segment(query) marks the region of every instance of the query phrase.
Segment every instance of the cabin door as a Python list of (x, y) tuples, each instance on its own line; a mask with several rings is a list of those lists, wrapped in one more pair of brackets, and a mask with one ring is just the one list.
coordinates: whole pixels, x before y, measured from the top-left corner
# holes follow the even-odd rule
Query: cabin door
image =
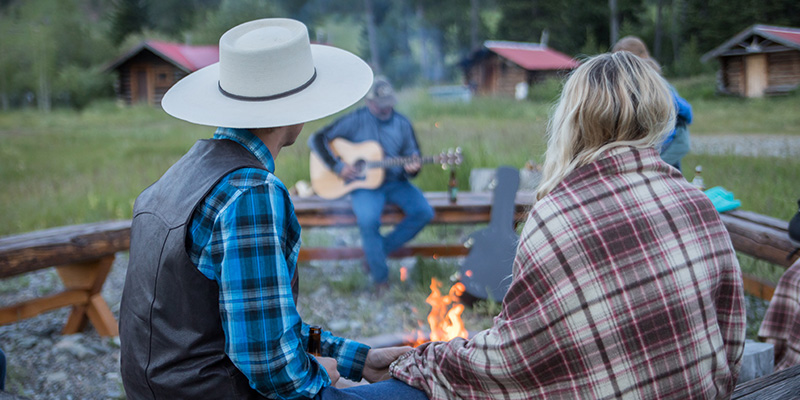
[(140, 103), (150, 103), (149, 98), (149, 92), (148, 71), (144, 68), (131, 68), (131, 75), (132, 80), (131, 85), (131, 101), (133, 104)]
[(762, 97), (767, 86), (768, 82), (767, 59), (766, 54), (753, 54), (745, 57), (745, 93), (746, 97)]

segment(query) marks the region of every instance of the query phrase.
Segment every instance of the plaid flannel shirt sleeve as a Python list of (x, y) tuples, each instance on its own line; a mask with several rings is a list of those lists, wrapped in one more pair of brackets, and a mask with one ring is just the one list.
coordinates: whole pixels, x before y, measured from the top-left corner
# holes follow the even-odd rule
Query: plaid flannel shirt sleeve
[[(220, 288), (220, 312), (226, 339), (226, 353), (237, 367), (247, 376), (252, 387), (269, 398), (293, 399), (314, 397), (323, 387), (330, 385), (330, 380), (324, 368), (311, 356), (306, 353), (309, 326), (303, 323), (297, 311), (292, 292), (292, 280), (300, 244), (299, 235), (300, 231), (288, 193), (282, 184), (268, 177), (266, 183), (240, 188), (235, 191), (217, 189), (208, 203), (217, 205), (218, 209), (207, 245), (202, 251), (198, 267), (204, 274), (217, 280)], [(323, 336), (323, 355), (337, 358), (341, 375), (353, 379), (360, 379), (368, 347), (358, 343), (340, 338), (325, 332)]]

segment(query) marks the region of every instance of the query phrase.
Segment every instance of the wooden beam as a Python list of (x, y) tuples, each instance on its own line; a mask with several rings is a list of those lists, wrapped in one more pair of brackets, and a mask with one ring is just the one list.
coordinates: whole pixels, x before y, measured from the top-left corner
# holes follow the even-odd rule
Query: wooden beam
[(796, 399), (800, 390), (800, 365), (796, 365), (774, 373), (737, 385), (731, 399), (742, 400), (750, 400), (761, 399), (765, 400), (782, 399)]
[(128, 251), (130, 244), (130, 232), (131, 220), (124, 221), (112, 221), (55, 228), (0, 238), (0, 279), (53, 266), (91, 261), (123, 251)]
[(721, 218), (729, 233), (733, 244), (736, 250), (760, 259), (788, 268), (800, 255), (796, 255), (790, 259), (786, 257), (795, 249), (788, 237), (788, 222), (749, 212), (741, 211), (739, 212), (730, 212), (721, 214)]
[[(460, 244), (427, 245), (419, 244), (406, 246), (390, 254), (389, 257), (394, 258), (401, 258), (414, 256), (433, 257), (446, 257), (467, 256), (469, 249)], [(298, 258), (299, 262), (314, 260), (335, 260), (356, 259), (365, 257), (362, 248), (348, 247), (331, 248), (329, 247), (310, 247), (308, 248), (301, 248)]]
[(42, 313), (48, 311), (68, 306), (84, 304), (89, 301), (89, 296), (85, 291), (77, 290), (69, 290), (51, 296), (43, 297), (21, 302), (4, 308), (0, 308), (0, 325), (6, 324), (33, 317)]
[(100, 294), (103, 285), (114, 261), (114, 255), (104, 257), (96, 261), (55, 267), (65, 287), (72, 290), (84, 290), (87, 294), (87, 303), (75, 305), (62, 332), (64, 334), (71, 334), (80, 332), (85, 329), (87, 322), (91, 321), (96, 330), (100, 336), (118, 336), (118, 325), (107, 304)]
[(754, 296), (767, 301), (770, 301), (774, 294), (775, 286), (772, 282), (756, 277), (752, 275), (743, 273), (742, 276), (744, 291)]

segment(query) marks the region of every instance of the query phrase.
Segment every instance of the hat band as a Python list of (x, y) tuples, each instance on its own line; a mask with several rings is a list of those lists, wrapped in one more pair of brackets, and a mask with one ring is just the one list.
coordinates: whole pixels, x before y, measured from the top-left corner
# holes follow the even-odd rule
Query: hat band
[(226, 91), (221, 87), (221, 84), (218, 80), (218, 87), (221, 93), (227, 97), (237, 100), (246, 101), (266, 101), (273, 100), (290, 96), (299, 92), (305, 89), (313, 83), (317, 76), (317, 72), (315, 68), (312, 76), (307, 82), (300, 86), (296, 88), (278, 94), (267, 96), (254, 97), (237, 95)]

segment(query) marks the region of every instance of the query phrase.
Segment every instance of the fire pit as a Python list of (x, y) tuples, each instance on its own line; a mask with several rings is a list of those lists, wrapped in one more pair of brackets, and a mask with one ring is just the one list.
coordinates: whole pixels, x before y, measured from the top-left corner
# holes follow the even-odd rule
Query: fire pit
[(418, 322), (421, 328), (411, 333), (389, 333), (358, 340), (361, 342), (375, 348), (409, 345), (415, 347), (430, 341), (447, 341), (457, 337), (468, 338), (470, 333), (465, 329), (461, 315), (466, 307), (460, 301), (460, 297), (464, 292), (465, 288), (463, 284), (458, 282), (451, 287), (447, 295), (441, 295), (442, 282), (432, 277), (430, 288), (431, 292), (425, 302), (431, 306), (431, 310), (427, 317), (428, 326), (425, 327), (423, 321)]

